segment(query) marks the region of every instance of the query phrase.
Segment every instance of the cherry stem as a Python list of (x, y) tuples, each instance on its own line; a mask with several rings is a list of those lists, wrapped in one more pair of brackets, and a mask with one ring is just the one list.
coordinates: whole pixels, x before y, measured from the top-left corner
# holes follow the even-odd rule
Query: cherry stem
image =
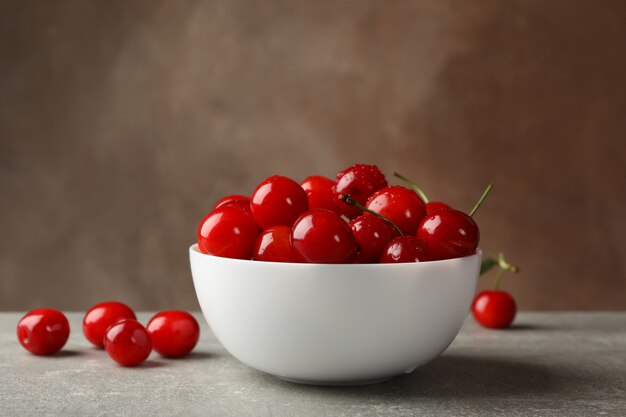
[(391, 225), (398, 233), (400, 237), (404, 235), (397, 225), (387, 218), (369, 209), (368, 209), (358, 202), (350, 197), (349, 195), (340, 195), (340, 199), (349, 205), (355, 206), (356, 207), (363, 211), (382, 219)]
[(424, 203), (428, 203), (429, 201), (428, 197), (426, 195), (416, 184), (406, 177), (394, 171), (393, 175), (400, 179), (409, 185), (421, 198), (424, 202)]
[(482, 204), (492, 188), (492, 183), (490, 183), (486, 188), (479, 200), (469, 214), (470, 217), (472, 217)]
[(494, 290), (497, 291), (498, 291), (500, 286), (501, 280), (502, 274), (503, 276), (504, 269), (502, 269), (500, 268), (496, 274), (495, 280), (494, 283)]
[(515, 265), (511, 264), (506, 261), (502, 252), (497, 254), (496, 258), (497, 264), (498, 262), (499, 269), (496, 275), (494, 285), (494, 290), (498, 291), (500, 286), (502, 276), (505, 271), (509, 271), (515, 273), (519, 272), (519, 268)]

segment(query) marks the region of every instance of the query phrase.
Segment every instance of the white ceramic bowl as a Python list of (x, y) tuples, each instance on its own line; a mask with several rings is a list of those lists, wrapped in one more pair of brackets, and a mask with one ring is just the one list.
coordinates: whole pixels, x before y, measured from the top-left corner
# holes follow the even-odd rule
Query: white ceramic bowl
[(203, 254), (193, 245), (189, 250), (194, 285), (202, 311), (217, 338), (232, 355), (249, 366), (292, 382), (325, 385), (371, 384), (410, 371), (438, 356), (455, 338), (468, 312), (475, 292), (480, 266), (480, 253), (463, 258), (421, 263), (341, 265), (258, 262), (217, 257)]

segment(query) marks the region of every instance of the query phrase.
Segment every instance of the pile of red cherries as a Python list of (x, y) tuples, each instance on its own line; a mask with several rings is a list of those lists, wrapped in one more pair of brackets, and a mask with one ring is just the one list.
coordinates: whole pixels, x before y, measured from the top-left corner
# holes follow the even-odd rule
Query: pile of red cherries
[[(199, 326), (195, 318), (185, 311), (172, 310), (159, 312), (151, 318), (146, 327), (137, 321), (134, 311), (125, 304), (118, 302), (104, 302), (96, 305), (87, 311), (83, 320), (83, 332), (86, 339), (97, 347), (104, 348), (111, 359), (123, 366), (136, 366), (145, 361), (153, 349), (163, 356), (170, 358), (179, 358), (188, 355), (196, 345), (199, 338)], [(46, 307), (28, 312), (19, 322), (17, 328), (17, 337), (22, 346), (33, 354), (47, 356), (58, 352), (67, 342), (70, 332), (69, 322), (62, 312)]]
[(382, 172), (374, 165), (356, 164), (338, 173), (335, 181), (322, 176), (310, 176), (300, 184), (289, 178), (277, 175), (267, 178), (256, 187), (251, 196), (233, 195), (222, 198), (202, 221), (198, 229), (198, 249), (203, 253), (222, 257), (260, 261), (334, 264), (419, 262), (464, 257), (475, 253), (480, 239), (479, 229), (472, 216), (478, 204), (470, 215), (441, 202), (430, 202), (419, 188), (401, 175), (394, 174), (409, 184), (410, 188), (396, 185), (390, 186)]

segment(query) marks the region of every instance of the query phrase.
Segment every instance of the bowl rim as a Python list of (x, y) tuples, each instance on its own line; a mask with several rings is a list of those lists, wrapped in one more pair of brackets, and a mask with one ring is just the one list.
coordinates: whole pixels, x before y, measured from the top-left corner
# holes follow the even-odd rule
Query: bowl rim
[(199, 251), (197, 243), (193, 243), (189, 248), (190, 256), (212, 259), (221, 262), (237, 264), (242, 265), (246, 264), (251, 265), (261, 265), (286, 267), (305, 268), (317, 267), (318, 268), (352, 268), (356, 269), (373, 268), (406, 268), (420, 266), (424, 267), (428, 265), (445, 264), (456, 263), (464, 261), (474, 257), (482, 258), (482, 249), (477, 249), (475, 253), (464, 257), (430, 261), (418, 262), (396, 263), (376, 263), (354, 264), (333, 264), (311, 263), (279, 262), (257, 261), (246, 259), (241, 259), (222, 257), (203, 253)]

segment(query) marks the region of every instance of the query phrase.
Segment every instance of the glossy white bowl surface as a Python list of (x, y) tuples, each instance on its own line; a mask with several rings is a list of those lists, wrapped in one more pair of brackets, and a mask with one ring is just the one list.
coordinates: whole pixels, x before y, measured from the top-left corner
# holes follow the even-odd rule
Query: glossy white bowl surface
[(242, 362), (259, 370), (293, 382), (326, 385), (361, 384), (375, 382), (408, 372), (438, 356), (454, 339), (467, 315), (475, 292), (480, 266), (480, 253), (463, 258), (421, 263), (344, 265), (255, 262), (210, 256), (199, 252), (195, 244), (189, 250), (194, 285), (202, 311), (216, 337), (231, 354)]

